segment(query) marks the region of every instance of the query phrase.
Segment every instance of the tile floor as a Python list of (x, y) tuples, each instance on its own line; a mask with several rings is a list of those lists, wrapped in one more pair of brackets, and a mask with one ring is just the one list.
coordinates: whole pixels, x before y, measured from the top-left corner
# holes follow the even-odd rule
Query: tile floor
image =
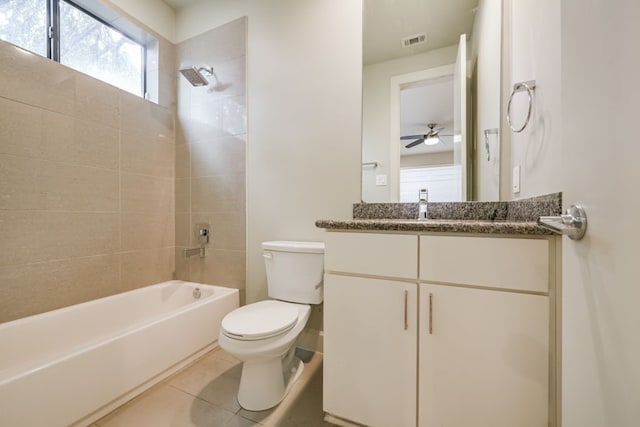
[(305, 365), (303, 373), (283, 402), (278, 406), (270, 410), (259, 412), (249, 412), (240, 407), (236, 399), (241, 371), (241, 363), (217, 347), (200, 359), (94, 423), (89, 427), (163, 427), (212, 426), (219, 427), (276, 426), (280, 427), (301, 426), (307, 427), (334, 426), (323, 421), (322, 400), (322, 355), (316, 353)]

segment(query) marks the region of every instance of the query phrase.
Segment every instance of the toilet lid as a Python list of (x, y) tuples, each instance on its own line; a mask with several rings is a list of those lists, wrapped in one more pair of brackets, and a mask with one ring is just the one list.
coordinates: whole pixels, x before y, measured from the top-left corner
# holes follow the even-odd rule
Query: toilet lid
[(233, 338), (243, 340), (254, 340), (263, 339), (279, 335), (293, 328), (299, 316), (299, 311), (296, 306), (285, 302), (268, 300), (247, 305), (234, 310), (225, 316), (222, 321), (222, 329), (224, 334)]

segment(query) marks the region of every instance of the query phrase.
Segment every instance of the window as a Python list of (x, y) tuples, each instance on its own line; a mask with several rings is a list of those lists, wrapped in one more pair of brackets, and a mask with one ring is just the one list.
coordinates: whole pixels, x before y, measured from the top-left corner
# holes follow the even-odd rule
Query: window
[(26, 49), (43, 56), (47, 56), (47, 5), (45, 0), (0, 0), (0, 39), (5, 40)]
[(0, 0), (0, 38), (61, 63), (72, 68), (140, 96), (145, 95), (145, 68), (146, 46), (78, 4), (96, 3), (95, 1), (79, 0), (75, 2), (67, 0)]
[(428, 200), (431, 202), (440, 202), (461, 201), (460, 175), (459, 166), (449, 165), (451, 166), (414, 167), (401, 168), (400, 173), (400, 202), (418, 202), (420, 189), (424, 188), (428, 189)]

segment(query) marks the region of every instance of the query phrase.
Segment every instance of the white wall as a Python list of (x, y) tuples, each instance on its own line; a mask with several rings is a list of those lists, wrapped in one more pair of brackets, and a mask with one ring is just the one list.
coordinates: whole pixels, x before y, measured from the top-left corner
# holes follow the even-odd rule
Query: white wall
[(175, 43), (175, 16), (174, 11), (163, 2), (159, 0), (101, 0), (104, 4), (114, 6), (129, 15), (134, 17), (141, 22), (168, 40)]
[(637, 213), (640, 208), (638, 159), (640, 155), (640, 146), (637, 141), (640, 91), (637, 84), (640, 56), (637, 43), (640, 38), (640, 4), (635, 0), (610, 1), (606, 0), (563, 0), (561, 10), (562, 36), (562, 162), (560, 174), (565, 206), (578, 202), (585, 206), (589, 219), (589, 227), (584, 241), (574, 242), (567, 239), (563, 242), (563, 336), (563, 427), (637, 427), (640, 423), (640, 281), (638, 274), (638, 248)]
[[(506, 74), (511, 76), (510, 88), (517, 82), (536, 80), (537, 87), (535, 91), (531, 121), (525, 130), (517, 134), (505, 127), (505, 132), (511, 132), (511, 165), (521, 165), (521, 189), (519, 194), (513, 194), (511, 198), (524, 198), (563, 190), (560, 180), (562, 143), (561, 88), (560, 74), (561, 64), (561, 50), (560, 3), (556, 0), (506, 0), (511, 2), (511, 30), (512, 34), (510, 42), (511, 60)], [(520, 127), (525, 120), (528, 100), (525, 92), (520, 92), (514, 98), (512, 109), (512, 122), (515, 127)], [(503, 101), (503, 111), (507, 110), (508, 96)], [(501, 178), (511, 183), (511, 173)]]
[(390, 186), (375, 186), (375, 174), (388, 174), (390, 162), (389, 156), (390, 114), (390, 81), (391, 77), (455, 63), (457, 52), (457, 44), (447, 47), (416, 55), (369, 65), (364, 67), (363, 76), (363, 99), (362, 104), (363, 142), (362, 162), (378, 162), (378, 167), (374, 169), (369, 167), (363, 168), (362, 177), (362, 199), (367, 202), (390, 202)]
[(476, 58), (476, 98), (474, 102), (474, 112), (477, 124), (476, 135), (477, 147), (475, 175), (477, 192), (477, 200), (488, 201), (499, 201), (500, 146), (499, 141), (500, 135), (489, 135), (490, 160), (487, 160), (485, 145), (484, 130), (500, 128), (501, 42), (501, 0), (480, 0), (474, 23), (471, 41), (473, 58)]
[(324, 232), (314, 226), (315, 220), (322, 218), (351, 218), (352, 204), (360, 201), (362, 49), (362, 2), (358, 0), (270, 0), (218, 0), (198, 3), (179, 12), (176, 21), (177, 39), (182, 40), (243, 16), (248, 16), (247, 92), (247, 302), (266, 298), (266, 281), (260, 242), (268, 240), (321, 240)]

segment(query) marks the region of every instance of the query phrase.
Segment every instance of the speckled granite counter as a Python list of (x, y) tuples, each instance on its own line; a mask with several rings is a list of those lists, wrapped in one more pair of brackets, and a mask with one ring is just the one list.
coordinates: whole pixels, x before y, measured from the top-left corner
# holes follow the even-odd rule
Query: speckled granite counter
[(552, 235), (554, 233), (538, 225), (534, 222), (496, 221), (454, 220), (428, 220), (424, 221), (397, 219), (357, 219), (355, 220), (319, 220), (315, 223), (317, 227), (332, 230), (354, 230), (387, 231), (426, 232), (447, 232), (501, 234)]
[(405, 231), (408, 232), (445, 232), (530, 235), (554, 235), (551, 231), (538, 225), (536, 221), (539, 216), (550, 215), (560, 215), (562, 202), (561, 193), (554, 194), (507, 202), (471, 202), (429, 203), (428, 220), (424, 221), (416, 220), (418, 207), (416, 203), (359, 203), (354, 205), (353, 212), (354, 219), (344, 220), (319, 220), (314, 224), (318, 227), (333, 230)]

